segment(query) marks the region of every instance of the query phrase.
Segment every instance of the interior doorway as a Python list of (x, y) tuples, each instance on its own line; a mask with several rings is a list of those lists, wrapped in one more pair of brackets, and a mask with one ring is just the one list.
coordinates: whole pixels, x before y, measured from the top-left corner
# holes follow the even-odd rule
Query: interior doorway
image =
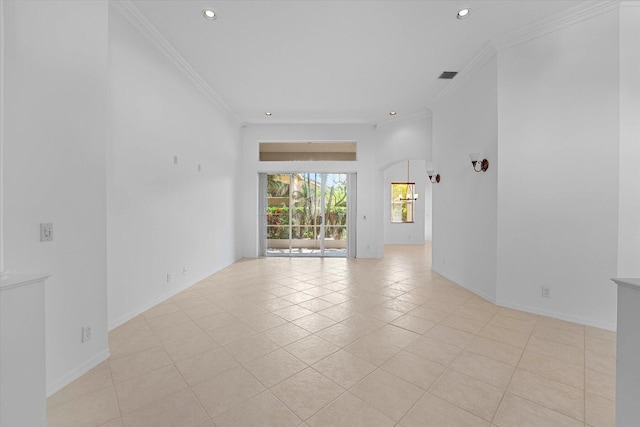
[(296, 172), (261, 174), (261, 216), (262, 220), (261, 231), (261, 256), (292, 256), (341, 257), (354, 256), (349, 237), (352, 230), (352, 225), (349, 219), (354, 208), (350, 193), (351, 181), (355, 181), (355, 174), (341, 173)]

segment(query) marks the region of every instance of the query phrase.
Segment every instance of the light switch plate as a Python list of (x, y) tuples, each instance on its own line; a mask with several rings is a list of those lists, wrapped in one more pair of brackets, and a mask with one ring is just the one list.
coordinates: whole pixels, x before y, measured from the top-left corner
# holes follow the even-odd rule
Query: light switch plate
[(40, 226), (40, 241), (44, 242), (45, 241), (52, 241), (53, 239), (53, 223), (41, 223)]

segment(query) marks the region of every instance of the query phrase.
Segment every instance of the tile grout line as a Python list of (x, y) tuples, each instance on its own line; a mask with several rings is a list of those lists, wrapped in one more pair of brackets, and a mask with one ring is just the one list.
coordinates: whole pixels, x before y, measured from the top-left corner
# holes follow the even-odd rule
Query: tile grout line
[[(451, 402), (438, 396), (431, 392), (431, 390), (435, 385), (449, 370), (454, 362), (464, 350), (463, 348), (450, 363), (446, 365), (442, 365), (446, 367), (431, 384), (425, 392), (425, 394), (428, 392), (433, 395), (440, 399), (445, 401), (460, 409), (469, 413), (479, 418), (477, 415), (472, 413), (466, 409), (460, 406), (456, 403)], [(428, 329), (430, 330), (434, 327), (440, 324), (438, 321), (433, 327)], [(421, 336), (425, 336), (424, 334)], [(436, 362), (439, 363), (441, 362)]]
[[(586, 411), (586, 388), (583, 388), (582, 392), (583, 394), (583, 399), (585, 399), (585, 405), (583, 409), (583, 415), (585, 419), (581, 420), (574, 417), (565, 413), (549, 407), (541, 403), (533, 401), (527, 398), (511, 393), (518, 397), (533, 403), (544, 408), (562, 415), (577, 421), (586, 425), (586, 415), (584, 412)], [(573, 386), (546, 376), (540, 375), (542, 377), (555, 382), (574, 389), (579, 390), (574, 387)], [(528, 344), (532, 336), (534, 336), (533, 333), (535, 326), (534, 326), (528, 339), (527, 344), (524, 348), (520, 359), (521, 360), (524, 353), (527, 349)], [(533, 372), (519, 367), (520, 361), (519, 361), (516, 370), (521, 369), (527, 372), (533, 373), (535, 375), (539, 375), (537, 372)], [(555, 358), (539, 353), (534, 350), (527, 350), (534, 353), (557, 360)], [(585, 377), (583, 373), (583, 387), (585, 387)], [(515, 369), (512, 375), (512, 379), (515, 373)], [(582, 369), (586, 369), (586, 362), (585, 365)], [(508, 392), (505, 388), (505, 394)], [(536, 321), (536, 325), (539, 323)], [(511, 382), (510, 379), (509, 386)]]
[[(189, 391), (202, 411), (209, 422), (214, 426), (215, 426), (211, 417), (202, 404), (202, 403), (193, 390), (191, 385), (186, 379), (183, 374), (180, 370), (171, 356), (167, 352), (167, 354), (172, 362), (173, 367), (174, 367), (186, 385)], [(183, 390), (180, 390), (174, 394), (177, 394)], [(201, 353), (195, 356), (197, 356), (205, 353)], [(206, 335), (206, 331), (202, 331), (205, 333)], [(164, 344), (163, 347), (164, 349)], [(165, 351), (166, 353), (166, 348)]]
[(124, 423), (122, 419), (122, 414), (120, 408), (120, 406), (115, 389), (115, 382), (113, 378), (113, 375), (111, 370), (110, 359), (107, 359), (108, 366), (109, 370), (109, 375), (111, 379), (111, 386), (113, 394), (114, 399), (116, 403), (116, 407), (118, 414), (118, 419), (124, 426)]
[[(308, 365), (308, 368), (311, 369), (325, 378), (343, 390), (339, 395), (332, 399), (316, 411), (311, 415), (305, 419), (303, 419), (296, 414), (294, 410), (287, 405), (274, 394), (275, 397), (284, 405), (288, 408), (305, 423), (314, 416), (330, 405), (339, 398), (343, 395), (347, 393), (349, 390), (336, 383), (330, 378), (327, 377), (312, 366), (312, 365)], [(288, 378), (290, 378), (298, 374), (294, 374)], [(317, 363), (325, 359), (323, 358), (319, 361), (315, 363)], [(324, 358), (329, 357), (329, 355)], [(281, 381), (283, 382), (287, 380)], [(274, 385), (272, 388), (276, 386)]]
[(535, 323), (528, 336), (527, 341), (523, 348), (517, 363), (511, 375), (508, 383), (504, 390), (502, 397), (494, 413), (490, 422), (492, 424), (494, 424), (495, 418), (501, 406), (505, 396), (508, 392), (509, 387), (518, 368), (525, 353), (525, 352), (533, 334), (533, 332), (538, 321), (538, 317)]
[[(369, 279), (362, 279), (363, 276), (357, 276), (365, 269), (351, 273), (353, 274), (343, 274), (339, 280), (335, 280), (332, 282), (345, 281), (350, 282), (346, 287), (336, 290), (330, 289), (335, 293), (339, 293), (345, 295), (350, 298), (346, 301), (358, 301), (359, 303), (357, 309), (351, 308), (352, 317), (357, 316), (361, 316), (372, 317), (367, 313), (372, 310), (376, 310), (389, 309), (394, 310), (394, 308), (385, 306), (388, 302), (396, 300), (400, 297), (408, 295), (420, 299), (425, 296), (428, 297), (415, 307), (408, 311), (399, 310), (403, 314), (397, 318), (407, 315), (411, 315), (411, 311), (424, 306), (424, 302), (434, 298), (429, 298), (429, 287), (408, 285), (412, 286), (411, 290), (407, 291), (395, 296), (387, 295), (383, 294), (385, 288), (392, 286), (393, 283), (400, 283), (413, 277), (410, 275), (401, 279), (396, 280), (390, 284), (377, 281), (371, 285), (368, 292), (366, 289), (366, 283)], [(272, 310), (265, 304), (261, 304), (262, 300), (257, 300), (258, 296), (255, 298), (249, 298), (253, 295), (256, 295), (260, 292), (264, 292), (269, 293), (264, 284), (255, 282), (257, 278), (261, 277), (261, 273), (257, 269), (253, 269), (244, 274), (241, 279), (236, 277), (233, 275), (235, 270), (228, 270), (225, 274), (224, 280), (208, 281), (216, 284), (215, 288), (223, 293), (227, 297), (234, 301), (236, 304), (244, 299), (249, 303), (268, 311), (266, 314), (271, 314), (273, 315), (276, 310)], [(334, 344), (332, 341), (326, 340), (340, 349), (336, 351), (343, 350), (350, 345), (370, 335), (374, 334), (382, 328), (389, 326), (396, 327), (401, 330), (415, 333), (420, 336), (424, 336), (433, 327), (438, 325), (442, 326), (446, 326), (443, 322), (445, 320), (455, 315), (456, 311), (467, 304), (475, 300), (472, 295), (461, 303), (459, 303), (461, 294), (445, 292), (444, 294), (437, 294), (436, 299), (441, 300), (445, 304), (455, 305), (456, 309), (450, 312), (447, 312), (445, 316), (436, 322), (427, 319), (419, 318), (426, 321), (433, 322), (433, 326), (422, 333), (413, 331), (404, 327), (392, 324), (392, 322), (398, 319), (396, 318), (390, 321), (384, 320), (384, 325), (372, 331), (368, 331), (365, 335), (359, 337), (355, 340), (344, 346)], [(306, 293), (315, 299), (316, 298), (323, 299), (320, 297), (314, 297), (312, 289), (315, 288), (322, 287), (326, 284), (322, 280), (318, 281), (318, 279), (321, 279), (323, 274), (327, 274), (330, 272), (325, 272), (313, 270), (313, 275), (308, 277), (313, 277), (312, 279), (302, 280), (306, 276), (301, 272), (292, 272), (293, 275), (282, 276), (285, 278), (288, 277), (296, 277), (298, 282), (302, 281), (310, 283), (314, 287), (302, 290), (297, 290), (292, 287), (293, 293), (298, 292)], [(402, 419), (404, 419), (409, 412), (413, 410), (417, 404), (432, 388), (438, 381), (440, 381), (443, 375), (451, 370), (456, 371), (455, 369), (450, 366), (458, 359), (469, 345), (470, 341), (465, 343), (464, 347), (460, 351), (438, 376), (430, 385), (427, 389), (423, 389), (418, 399), (407, 409), (399, 420), (394, 423), (395, 425), (399, 425)], [(491, 419), (492, 423), (494, 420), (498, 410), (502, 404), (508, 388), (512, 382), (515, 372), (519, 367), (525, 352), (532, 339), (534, 329), (536, 325), (541, 324), (539, 321), (541, 317), (537, 317), (534, 328), (529, 331), (526, 342), (518, 359), (518, 361), (512, 372), (508, 383), (502, 394), (502, 396), (496, 410)], [(222, 311), (234, 317), (239, 324), (245, 324), (255, 332), (254, 336), (260, 335), (264, 337), (264, 331), (258, 331), (245, 323), (246, 319), (252, 317), (246, 313), (251, 313), (243, 309), (233, 314), (229, 311), (224, 310)], [(249, 398), (250, 399), (268, 390), (273, 397), (273, 394), (270, 389), (260, 382), (254, 374), (245, 367), (245, 364), (241, 363), (234, 357), (220, 344), (217, 348), (223, 349), (226, 354), (248, 373), (253, 378), (264, 387), (264, 390), (257, 394)], [(584, 346), (583, 351), (583, 356), (585, 359), (582, 369), (583, 373), (583, 403), (585, 406), (583, 414), (586, 419), (586, 351), (586, 342), (587, 338), (585, 333), (583, 336), (583, 342)], [(190, 384), (186, 382), (182, 373), (178, 370), (179, 374), (198, 403), (199, 407), (204, 411), (209, 421), (213, 424), (213, 420), (209, 415), (202, 405), (202, 404), (195, 394)], [(113, 380), (113, 374), (109, 363), (109, 373), (111, 380), (111, 385), (114, 396), (115, 399), (120, 421), (122, 421), (122, 414), (120, 410), (120, 405), (117, 398), (117, 394), (115, 394), (115, 383)], [(178, 311), (182, 311), (191, 321), (195, 323), (200, 331), (210, 338), (218, 345), (217, 341), (192, 318), (185, 311), (182, 306), (178, 306)], [(385, 362), (380, 365), (376, 364), (376, 368), (363, 377), (355, 384), (352, 387), (370, 377), (372, 374), (381, 370), (387, 372), (395, 377), (402, 379), (391, 372), (386, 371), (382, 366)], [(339, 387), (343, 390), (341, 394), (323, 406), (310, 416), (307, 419), (311, 418), (345, 394), (349, 391), (351, 387), (346, 389), (341, 386)], [(346, 327), (350, 327), (342, 323), (348, 319), (343, 319), (340, 321), (335, 321), (336, 323), (320, 330), (315, 332), (311, 332), (305, 329), (310, 335), (305, 336), (315, 336), (324, 340), (322, 337), (317, 334), (330, 327), (341, 324)], [(201, 297), (215, 305), (217, 298), (212, 297), (217, 294), (209, 291), (210, 287), (208, 286), (205, 294), (200, 294)], [(274, 352), (280, 349), (284, 350), (288, 354), (297, 359), (297, 357), (288, 352), (284, 347), (274, 343), (276, 348), (266, 353), (252, 359), (253, 360), (246, 363), (251, 363), (251, 362)], [(239, 292), (233, 292), (233, 288), (230, 286), (218, 286), (222, 283), (230, 281), (236, 283), (239, 279), (243, 285), (236, 289), (241, 291)], [(356, 264), (359, 267), (369, 265), (366, 263), (350, 263), (343, 270), (335, 269), (329, 273), (332, 274), (337, 274), (341, 271), (348, 271), (349, 268), (353, 268)], [(370, 299), (368, 296), (372, 294), (381, 295), (386, 300), (383, 302), (374, 304), (370, 306), (367, 301), (372, 301), (376, 298)], [(163, 343), (159, 340), (157, 332), (158, 329), (151, 328), (152, 335), (160, 341), (160, 345), (167, 354), (167, 343)], [(472, 335), (471, 339), (479, 337), (478, 333), (471, 332), (467, 330), (452, 326), (447, 326), (451, 328)], [(502, 313), (498, 310), (496, 310), (487, 322), (483, 322), (482, 330), (497, 316), (505, 313)], [(439, 289), (452, 290), (456, 290), (458, 289), (448, 283), (444, 281), (442, 289), (438, 286)], [(301, 271), (308, 263), (303, 263), (295, 264)], [(467, 413), (472, 414), (470, 411), (460, 407), (457, 403), (453, 405)], [(150, 350), (151, 349), (143, 349), (127, 355), (128, 356)], [(338, 306), (344, 303), (334, 303), (327, 301), (333, 305), (325, 309), (327, 309)], [(310, 367), (321, 375), (326, 378), (323, 374), (313, 367), (304, 363), (306, 367)], [(379, 411), (376, 407), (365, 401), (363, 402), (369, 407)], [(382, 271), (386, 268), (384, 265), (374, 270), (377, 272)], [(294, 373), (283, 379), (279, 382), (285, 381), (298, 373)], [(336, 353), (334, 352), (321, 358), (318, 362), (327, 358)], [(176, 362), (170, 357), (169, 357), (173, 366), (177, 369)], [(465, 319), (475, 321), (475, 319), (462, 315), (461, 317)], [(489, 341), (494, 341), (498, 343), (505, 344), (500, 341), (497, 341), (491, 338), (485, 338)], [(286, 345), (289, 345), (299, 341), (306, 337), (302, 337)], [(319, 314), (317, 310), (310, 310), (310, 314)], [(287, 322), (283, 324), (290, 324), (297, 326), (291, 321), (284, 319)], [(433, 278), (430, 278), (427, 282), (431, 284), (436, 280)], [(232, 409), (247, 401), (248, 399), (233, 406)], [(184, 300), (188, 301), (190, 297), (180, 298), (180, 302)], [(390, 270), (394, 271), (400, 271), (400, 267), (394, 268)], [(354, 281), (352, 277), (360, 277), (359, 281)], [(152, 402), (137, 409), (135, 411), (154, 403)], [(388, 265), (399, 266), (399, 263), (391, 263)], [(394, 353), (387, 361), (396, 356), (398, 353)], [(418, 293), (411, 294), (408, 292), (412, 292), (415, 290), (419, 290)], [(291, 285), (296, 285), (296, 283), (290, 283), (289, 280), (284, 280)], [(185, 389), (183, 389), (171, 394), (172, 395), (179, 393)], [(543, 405), (539, 404), (535, 403), (543, 408), (550, 409)], [(267, 330), (273, 329), (283, 325), (277, 325)], [(286, 407), (288, 408), (281, 400), (274, 396), (279, 401)], [(170, 301), (172, 304), (177, 305), (177, 301)], [(298, 304), (292, 302), (292, 305), (303, 307)], [(442, 341), (436, 338), (436, 341), (447, 343), (447, 341)], [(143, 316), (142, 319), (147, 323), (147, 318)], [(415, 274), (423, 274), (426, 273), (422, 271)], [(271, 294), (276, 298), (281, 298), (274, 294)], [(400, 346), (401, 352), (405, 348)], [(485, 356), (493, 360), (496, 358)], [(400, 301), (407, 302), (411, 302), (401, 299)], [(334, 381), (329, 378), (330, 382), (335, 383)], [(390, 341), (388, 343), (390, 344), (396, 341)], [(533, 350), (529, 350), (537, 354), (539, 354)], [(470, 352), (474, 354), (479, 354), (481, 353)], [(168, 325), (164, 327), (170, 327), (173, 325)], [(261, 265), (266, 265), (265, 263), (261, 263)], [(489, 312), (489, 310), (480, 310), (485, 311)], [(518, 317), (514, 316), (514, 318), (519, 319)], [(374, 320), (377, 316), (373, 316)], [(557, 340), (553, 340), (550, 342), (554, 342)], [(416, 357), (424, 358), (416, 355)], [(271, 387), (275, 387), (278, 383)], [(163, 315), (153, 316), (158, 317)], [(230, 407), (225, 412), (231, 409)], [(330, 320), (334, 321), (333, 319), (329, 318)], [(585, 420), (581, 422), (587, 422)], [(135, 376), (130, 378), (135, 378)], [(551, 411), (558, 412), (553, 410)]]

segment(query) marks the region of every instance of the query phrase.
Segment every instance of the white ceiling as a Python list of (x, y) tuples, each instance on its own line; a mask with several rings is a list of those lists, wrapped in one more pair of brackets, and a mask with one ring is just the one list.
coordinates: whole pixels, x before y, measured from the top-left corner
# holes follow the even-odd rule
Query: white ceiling
[[(386, 0), (290, 0), (286, 1), (250, 0), (131, 0), (134, 4), (231, 108), (247, 123), (377, 123), (390, 120), (389, 111), (397, 111), (394, 121), (425, 110), (431, 102), (450, 82), (437, 79), (442, 71), (460, 71), (488, 41), (585, 2), (576, 0)], [(214, 9), (219, 17), (214, 21), (205, 20), (200, 12), (205, 8)], [(465, 20), (456, 20), (456, 12), (463, 7), (470, 7), (473, 13)], [(274, 113), (271, 117), (264, 116), (266, 111)]]

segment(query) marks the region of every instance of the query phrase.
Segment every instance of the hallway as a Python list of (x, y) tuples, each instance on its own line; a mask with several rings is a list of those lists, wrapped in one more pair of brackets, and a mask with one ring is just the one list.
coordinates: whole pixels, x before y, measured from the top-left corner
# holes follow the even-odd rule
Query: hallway
[(192, 427), (217, 426), (521, 426), (614, 426), (615, 333), (495, 306), (430, 270), (431, 246), (385, 246), (385, 259), (277, 258), (244, 259), (213, 275), (110, 332), (109, 339), (111, 358), (48, 399), (48, 426), (169, 426)]

